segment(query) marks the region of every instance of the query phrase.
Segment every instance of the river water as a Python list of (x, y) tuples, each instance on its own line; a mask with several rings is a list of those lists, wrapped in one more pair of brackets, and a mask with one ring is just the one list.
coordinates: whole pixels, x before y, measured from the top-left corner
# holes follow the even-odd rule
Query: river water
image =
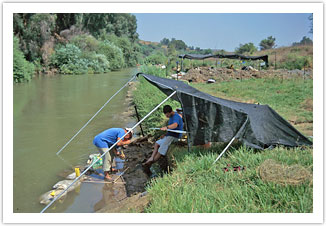
[[(54, 184), (63, 179), (60, 175), (64, 170), (72, 169), (74, 165), (85, 165), (89, 153), (97, 153), (97, 149), (92, 143), (94, 136), (107, 128), (132, 126), (135, 122), (129, 118), (122, 118), (121, 113), (127, 109), (127, 104), (124, 100), (127, 92), (127, 87), (120, 92), (90, 123), (70, 144), (66, 146), (60, 154), (60, 159), (56, 154), (89, 119), (102, 107), (104, 103), (136, 73), (138, 69), (127, 69), (122, 71), (91, 75), (59, 75), (35, 78), (30, 83), (14, 84), (14, 101), (13, 166), (13, 213), (29, 213), (40, 212), (45, 206), (40, 204), (38, 200), (40, 195), (50, 190)], [(94, 212), (94, 206), (101, 201), (103, 184), (83, 184), (77, 191), (69, 192), (63, 202), (59, 201), (55, 202), (46, 212)]]

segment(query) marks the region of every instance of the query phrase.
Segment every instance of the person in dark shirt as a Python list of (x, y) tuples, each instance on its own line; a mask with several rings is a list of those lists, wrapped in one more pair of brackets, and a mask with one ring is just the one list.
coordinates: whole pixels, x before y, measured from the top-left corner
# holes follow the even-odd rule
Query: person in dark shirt
[[(154, 146), (154, 150), (151, 156), (144, 164), (145, 166), (149, 167), (161, 157), (162, 155), (165, 156), (171, 143), (175, 142), (176, 141), (180, 138), (182, 134), (169, 131), (157, 141), (156, 142)], [(179, 114), (173, 111), (171, 106), (166, 104), (163, 108), (163, 112), (167, 118), (169, 118), (168, 126), (163, 126), (165, 127), (159, 128), (163, 131), (167, 131), (167, 129), (172, 130), (183, 130), (183, 121)]]

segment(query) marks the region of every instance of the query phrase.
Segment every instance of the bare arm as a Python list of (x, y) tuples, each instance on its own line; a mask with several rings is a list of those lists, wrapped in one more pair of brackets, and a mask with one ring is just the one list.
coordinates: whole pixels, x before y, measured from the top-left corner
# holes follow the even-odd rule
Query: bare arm
[[(119, 146), (121, 146), (130, 144), (131, 140), (125, 140), (127, 141), (122, 140), (116, 144)], [(117, 140), (117, 141), (120, 140), (119, 136)]]
[(161, 130), (166, 131), (168, 129), (172, 129), (172, 130), (178, 127), (178, 123), (174, 123), (172, 124), (161, 128)]

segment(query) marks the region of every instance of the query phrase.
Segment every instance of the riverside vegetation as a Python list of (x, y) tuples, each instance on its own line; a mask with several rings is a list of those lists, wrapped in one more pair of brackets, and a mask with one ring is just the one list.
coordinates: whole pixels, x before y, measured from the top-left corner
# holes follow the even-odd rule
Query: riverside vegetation
[[(288, 148), (280, 146), (270, 150), (254, 150), (239, 144), (232, 145), (222, 158), (213, 165), (214, 161), (224, 148), (226, 144), (217, 144), (208, 149), (204, 149), (197, 147), (192, 147), (189, 153), (186, 147), (172, 145), (168, 154), (168, 159), (171, 172), (151, 181), (147, 188), (150, 199), (150, 205), (146, 207), (145, 212), (152, 213), (280, 213), (313, 213), (313, 184), (312, 180), (313, 164), (313, 149), (309, 147)], [(288, 120), (295, 116), (301, 121), (312, 121), (312, 109), (303, 109), (302, 104), (308, 99), (312, 99), (312, 80), (300, 78), (287, 80), (279, 78), (265, 78), (261, 79), (237, 80), (215, 84), (194, 84), (193, 86), (202, 91), (225, 98), (245, 101), (249, 100), (269, 105), (277, 111)], [(157, 88), (140, 78), (138, 88), (134, 93), (134, 100), (139, 110), (143, 116), (166, 97)], [(293, 169), (292, 174), (305, 172), (306, 177), (299, 179), (298, 183), (282, 182), (275, 180), (268, 180), (260, 172), (267, 161), (273, 161), (286, 169)], [(165, 123), (164, 118), (158, 109), (142, 126), (146, 129), (159, 126)], [(153, 67), (143, 67), (142, 72), (165, 77), (164, 71)], [(233, 166), (245, 167), (245, 170), (237, 171), (232, 170)], [(178, 102), (172, 101), (168, 103), (175, 107), (180, 107)], [(312, 133), (312, 124), (306, 131), (305, 135)], [(288, 177), (289, 171), (278, 179)], [(232, 168), (226, 172), (223, 168)], [(245, 85), (246, 89), (239, 88)]]
[[(166, 74), (172, 73), (172, 69), (176, 67), (179, 54), (233, 54), (224, 50), (200, 49), (199, 47), (187, 46), (185, 42), (181, 40), (163, 38), (159, 43), (139, 40), (137, 31), (137, 21), (134, 15), (126, 13), (37, 13), (13, 13), (14, 55), (13, 78), (14, 82), (22, 82), (29, 81), (37, 74), (88, 74), (103, 73), (128, 67), (133, 67), (137, 65), (152, 65), (161, 64), (166, 65), (168, 70)], [(293, 69), (312, 68), (312, 40), (304, 36), (300, 42), (293, 43), (291, 47), (274, 48), (276, 39), (271, 36), (260, 42), (260, 51), (251, 43), (241, 45), (233, 52), (240, 54), (254, 56), (268, 54), (270, 61), (270, 66), (280, 68)], [(213, 66), (228, 66), (232, 64), (236, 69), (244, 66), (257, 66), (257, 62), (241, 62), (237, 60), (223, 59), (218, 61), (209, 59), (202, 62), (186, 60), (184, 62), (184, 68), (204, 65)]]

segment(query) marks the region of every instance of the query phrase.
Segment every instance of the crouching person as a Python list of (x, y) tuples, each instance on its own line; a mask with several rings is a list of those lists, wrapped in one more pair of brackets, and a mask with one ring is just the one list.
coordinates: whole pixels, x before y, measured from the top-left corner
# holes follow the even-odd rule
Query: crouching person
[[(93, 143), (98, 149), (101, 155), (110, 149), (110, 147), (118, 141), (122, 137), (128, 132), (131, 131), (116, 145), (119, 146), (128, 145), (131, 141), (133, 131), (131, 129), (127, 128), (124, 129), (120, 128), (111, 128), (106, 130), (95, 136)], [(103, 162), (104, 180), (111, 181), (113, 181), (112, 177), (110, 176), (110, 172), (112, 172), (112, 164), (114, 157), (115, 156), (119, 156), (115, 147), (108, 152), (103, 156)]]
[[(144, 164), (144, 166), (150, 167), (154, 162), (158, 161), (158, 160), (162, 155), (165, 156), (171, 143), (175, 142), (176, 141), (180, 138), (182, 134), (169, 131), (168, 131), (165, 136), (163, 136), (157, 141), (156, 142), (154, 146), (154, 150), (151, 156)], [(179, 114), (174, 112), (171, 107), (170, 105), (165, 105), (163, 108), (163, 112), (167, 118), (169, 118), (168, 126), (165, 126), (159, 129), (166, 131), (167, 129), (174, 130), (183, 130), (183, 121)]]

